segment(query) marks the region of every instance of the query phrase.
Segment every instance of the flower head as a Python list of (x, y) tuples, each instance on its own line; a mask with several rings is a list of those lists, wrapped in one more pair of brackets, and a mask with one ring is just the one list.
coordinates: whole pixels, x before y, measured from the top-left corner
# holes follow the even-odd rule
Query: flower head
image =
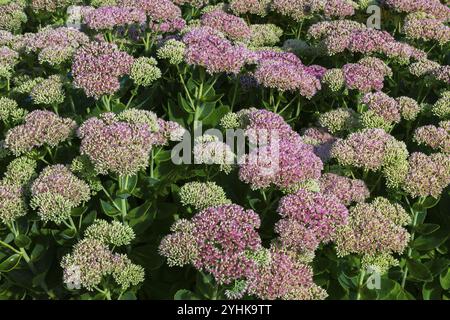
[(143, 57), (135, 59), (131, 67), (130, 74), (130, 78), (134, 81), (136, 85), (146, 87), (151, 85), (155, 81), (161, 77), (161, 70), (157, 66), (157, 61), (153, 58)]
[(108, 172), (113, 172), (120, 175), (131, 175), (148, 166), (149, 153), (154, 142), (150, 126), (146, 123), (131, 123), (118, 120), (117, 116), (111, 113), (106, 113), (97, 118), (93, 118), (89, 119), (82, 124), (78, 130), (78, 137), (82, 139), (80, 149), (81, 154), (88, 156), (91, 161), (94, 165), (97, 172), (104, 174)]
[(106, 220), (97, 219), (86, 229), (84, 234), (85, 238), (97, 239), (106, 244), (116, 246), (118, 247), (130, 244), (135, 237), (133, 229), (129, 226), (117, 221), (113, 221), (109, 224)]
[(300, 251), (314, 251), (321, 242), (326, 243), (334, 239), (337, 227), (346, 223), (347, 219), (348, 211), (338, 198), (330, 194), (324, 194), (300, 189), (296, 193), (284, 196), (281, 200), (277, 211), (281, 215), (282, 219), (276, 224), (275, 229), (280, 235), (281, 243), (285, 246)]
[(419, 152), (415, 152), (408, 158), (409, 168), (405, 179), (403, 189), (413, 197), (424, 196), (431, 196), (438, 198), (442, 191), (450, 184), (450, 156), (442, 153), (436, 153), (429, 156)]
[(63, 82), (62, 78), (58, 75), (53, 75), (46, 79), (41, 81), (32, 88), (30, 95), (32, 99), (34, 104), (57, 105), (63, 103), (65, 98), (65, 95), (63, 87)]
[[(408, 231), (402, 227), (406, 225), (410, 222), (410, 218), (406, 211), (398, 204), (392, 204), (387, 199), (381, 198), (377, 198), (371, 203), (361, 203), (350, 209), (350, 212), (348, 224), (339, 227), (337, 231), (336, 244), (338, 256), (344, 256), (353, 253), (359, 254), (363, 256), (373, 257), (382, 254), (402, 253), (406, 247), (410, 237)], [(366, 258), (366, 261), (374, 260)]]
[(272, 184), (279, 188), (286, 189), (294, 185), (310, 179), (319, 179), (323, 165), (319, 157), (315, 155), (311, 146), (300, 142), (294, 142), (282, 140), (278, 143), (272, 143), (266, 146), (260, 147), (252, 151), (249, 155), (245, 156), (240, 165), (239, 178), (246, 183), (249, 183), (252, 189), (260, 189), (269, 187)]
[(83, 202), (90, 200), (90, 191), (89, 187), (86, 183), (75, 176), (69, 169), (59, 164), (46, 167), (39, 175), (33, 183), (31, 187), (31, 207), (38, 210), (38, 214), (44, 222), (51, 221), (59, 224), (70, 216), (71, 209), (78, 207)]
[(201, 18), (201, 22), (202, 26), (210, 27), (222, 33), (231, 40), (236, 41), (245, 41), (249, 39), (251, 35), (251, 30), (243, 19), (233, 15), (225, 12), (221, 10), (215, 10), (204, 14)]
[(182, 42), (175, 39), (170, 39), (166, 41), (165, 41), (161, 47), (157, 49), (157, 57), (160, 59), (164, 59), (168, 60), (170, 64), (177, 65), (183, 62), (186, 45)]
[(186, 63), (202, 66), (206, 68), (207, 72), (211, 74), (221, 72), (238, 74), (247, 61), (249, 55), (249, 51), (241, 45), (234, 45), (229, 41), (221, 36), (217, 31), (209, 27), (201, 27), (199, 28), (195, 28), (190, 31), (183, 37), (183, 41), (186, 45), (185, 56)]
[(66, 140), (72, 135), (76, 127), (76, 123), (72, 120), (68, 118), (61, 118), (54, 113), (49, 111), (35, 110), (27, 115), (25, 118), (25, 123), (9, 130), (6, 135), (5, 142), (5, 146), (15, 154), (19, 155), (30, 151), (34, 148), (46, 145), (53, 147)]
[(76, 51), (72, 67), (72, 71), (74, 78), (74, 86), (84, 89), (87, 96), (97, 98), (106, 94), (112, 94), (120, 88), (119, 77), (129, 73), (133, 63), (133, 57), (124, 52), (118, 50), (117, 46), (113, 44), (104, 42), (91, 42)]
[(325, 195), (333, 195), (339, 199), (343, 204), (347, 206), (355, 202), (364, 202), (370, 195), (369, 190), (363, 180), (355, 179), (351, 179), (346, 177), (331, 173), (327, 173), (322, 175), (320, 179), (320, 188), (321, 192)]
[(181, 199), (181, 203), (186, 206), (193, 206), (197, 210), (202, 210), (207, 208), (226, 204), (230, 204), (231, 202), (227, 197), (223, 189), (219, 186), (213, 182), (208, 182), (204, 183), (200, 182), (189, 182), (182, 186), (179, 193)]
[(261, 299), (269, 299), (302, 300), (325, 299), (327, 295), (325, 291), (313, 283), (313, 272), (311, 267), (301, 263), (296, 260), (295, 256), (286, 251), (273, 246), (271, 249), (262, 249), (269, 251), (268, 256), (268, 262), (259, 264), (257, 269), (247, 278), (247, 289), (248, 293), (256, 296)]

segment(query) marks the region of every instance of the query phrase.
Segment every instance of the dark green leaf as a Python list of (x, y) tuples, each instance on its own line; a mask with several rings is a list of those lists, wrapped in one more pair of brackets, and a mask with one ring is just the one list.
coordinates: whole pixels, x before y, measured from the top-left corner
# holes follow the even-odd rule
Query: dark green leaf
[(431, 273), (425, 265), (420, 262), (417, 261), (412, 259), (407, 259), (406, 262), (409, 271), (409, 275), (413, 278), (420, 281), (424, 281), (428, 282), (433, 280), (432, 274)]
[(14, 243), (20, 248), (24, 248), (31, 244), (31, 240), (28, 236), (21, 234), (20, 234), (15, 238)]
[(174, 296), (174, 300), (200, 300), (194, 293), (190, 291), (185, 289), (181, 289), (176, 292)]

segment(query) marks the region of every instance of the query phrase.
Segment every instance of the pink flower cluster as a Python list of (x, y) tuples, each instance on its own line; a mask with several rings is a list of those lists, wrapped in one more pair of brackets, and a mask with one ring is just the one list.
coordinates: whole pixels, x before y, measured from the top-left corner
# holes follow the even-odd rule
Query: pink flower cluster
[(275, 229), (280, 236), (280, 240), (283, 246), (302, 252), (314, 251), (321, 242), (326, 243), (334, 239), (337, 226), (344, 225), (347, 221), (348, 211), (338, 198), (333, 195), (299, 189), (296, 193), (285, 196), (281, 200), (277, 211), (281, 215), (282, 219), (276, 224)]
[(183, 41), (186, 45), (185, 58), (186, 62), (190, 64), (199, 65), (205, 67), (208, 73), (212, 74), (222, 72), (232, 73), (236, 74), (240, 72), (249, 57), (249, 51), (244, 47), (240, 45), (234, 45), (229, 41), (219, 35), (217, 31), (209, 27), (200, 27), (192, 30), (183, 37)]
[(382, 92), (378, 92), (374, 93), (369, 93), (364, 96), (362, 102), (367, 105), (368, 109), (384, 119), (387, 123), (398, 123), (401, 119), (400, 108), (398, 103), (395, 99), (390, 97), (386, 94)]
[(270, 144), (272, 138), (283, 140), (290, 140), (292, 141), (300, 139), (298, 135), (285, 121), (282, 116), (264, 109), (260, 110), (255, 109), (255, 110), (248, 113), (245, 117), (246, 126), (244, 127), (245, 134), (248, 138), (250, 143), (255, 144)]
[(93, 118), (89, 119), (82, 124), (78, 130), (77, 134), (81, 140), (80, 153), (89, 157), (97, 172), (104, 174), (111, 172), (121, 175), (131, 175), (148, 166), (149, 153), (153, 145), (152, 133), (148, 125), (144, 123), (130, 123), (118, 121), (116, 116), (112, 113), (104, 113), (98, 118)]
[(34, 34), (26, 34), (22, 40), (21, 46), (28, 52), (32, 52), (37, 53), (40, 62), (47, 62), (53, 65), (64, 62), (70, 59), (74, 53), (76, 49), (88, 43), (89, 39), (87, 35), (80, 31), (73, 28), (59, 27), (54, 29), (50, 28), (45, 28)]
[(326, 173), (321, 176), (320, 180), (320, 185), (321, 193), (325, 195), (332, 195), (338, 198), (344, 205), (348, 206), (354, 202), (364, 202), (370, 195), (369, 190), (363, 180), (356, 179), (352, 179), (332, 173)]
[(422, 39), (426, 41), (435, 40), (441, 44), (445, 44), (450, 41), (450, 27), (446, 26), (442, 21), (432, 16), (420, 13), (416, 14), (412, 14), (406, 17), (403, 27), (403, 31), (406, 35), (408, 37), (412, 39)]
[(392, 58), (396, 58), (402, 62), (409, 62), (410, 59), (420, 60), (426, 58), (426, 53), (407, 44), (395, 40), (388, 32), (367, 28), (363, 25), (352, 21), (342, 20), (336, 21), (326, 21), (317, 23), (311, 26), (308, 32), (309, 36), (315, 39), (322, 39), (321, 44), (328, 54), (332, 55), (347, 50), (351, 52), (367, 54), (380, 53)]
[(251, 31), (247, 24), (243, 19), (233, 15), (225, 12), (221, 10), (215, 10), (204, 14), (201, 19), (201, 25), (209, 27), (221, 32), (225, 35), (231, 40), (238, 41), (245, 41), (249, 39), (251, 35)]
[(260, 264), (256, 270), (247, 279), (247, 292), (261, 299), (272, 300), (276, 299), (295, 300), (306, 300), (325, 299), (327, 295), (325, 291), (318, 286), (313, 281), (313, 271), (311, 267), (297, 261), (295, 256), (291, 253), (280, 249), (276, 247), (272, 247), (269, 252), (269, 262)]
[(439, 19), (445, 20), (450, 18), (450, 9), (447, 5), (443, 4), (438, 0), (383, 0), (384, 3), (389, 7), (399, 12), (413, 13), (414, 12), (424, 12), (432, 15)]
[(87, 96), (96, 98), (97, 99), (102, 96), (115, 93), (120, 87), (119, 77), (129, 73), (134, 60), (133, 57), (125, 52), (119, 51), (116, 45), (104, 42), (91, 42), (78, 50), (75, 55), (72, 67), (72, 72), (74, 79), (74, 85), (84, 90)]
[(60, 117), (53, 112), (40, 110), (35, 110), (27, 115), (25, 118), (25, 123), (9, 130), (6, 135), (5, 142), (5, 147), (12, 151), (14, 154), (19, 155), (30, 151), (34, 148), (46, 145), (53, 147), (69, 138), (73, 133), (76, 127), (76, 123), (72, 119)]
[(246, 255), (247, 251), (255, 251), (261, 247), (261, 241), (256, 229), (260, 227), (260, 218), (253, 210), (245, 210), (238, 205), (230, 204), (206, 209), (195, 215), (191, 221), (195, 225), (194, 234), (195, 234), (199, 251), (199, 256), (194, 265), (201, 270), (205, 270), (213, 274), (216, 280), (220, 283), (228, 283), (232, 280), (242, 278), (249, 274), (254, 268), (254, 263)]
[(128, 5), (145, 11), (148, 16), (153, 20), (160, 21), (164, 21), (170, 19), (181, 18), (181, 9), (170, 0), (123, 0), (126, 2), (132, 2), (134, 5)]
[(324, 73), (321, 68), (318, 74), (316, 73), (317, 69), (304, 66), (299, 58), (292, 53), (269, 51), (262, 51), (257, 53), (257, 67), (254, 73), (254, 76), (260, 85), (270, 88), (275, 88), (281, 91), (297, 91), (308, 99), (315, 95), (321, 88), (320, 80), (316, 77)]
[(113, 29), (114, 27), (121, 26), (136, 24), (144, 24), (147, 18), (145, 12), (136, 8), (122, 7), (105, 6), (91, 11), (84, 17), (84, 21), (90, 29), (99, 30)]
[[(206, 209), (196, 214), (189, 222), (185, 221), (175, 224), (172, 229), (174, 233), (164, 237), (160, 247), (160, 252), (168, 258), (176, 261), (178, 265), (192, 262), (197, 269), (206, 271), (212, 274), (217, 282), (221, 284), (227, 284), (235, 280), (242, 279), (254, 272), (256, 266), (249, 254), (261, 248), (261, 241), (257, 229), (260, 225), (260, 218), (253, 210), (245, 210), (236, 204), (227, 204)], [(184, 253), (178, 251), (180, 246), (187, 248)]]

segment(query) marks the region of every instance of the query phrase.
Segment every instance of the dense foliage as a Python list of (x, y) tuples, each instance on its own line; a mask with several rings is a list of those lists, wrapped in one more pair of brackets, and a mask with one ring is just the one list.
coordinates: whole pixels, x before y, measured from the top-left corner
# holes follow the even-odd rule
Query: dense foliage
[[(450, 189), (450, 47), (449, 6), (436, 0), (231, 0), (0, 0), (0, 299), (450, 299)], [(237, 136), (221, 140), (229, 131), (245, 135), (245, 146)], [(245, 154), (241, 156), (235, 146), (243, 147)]]

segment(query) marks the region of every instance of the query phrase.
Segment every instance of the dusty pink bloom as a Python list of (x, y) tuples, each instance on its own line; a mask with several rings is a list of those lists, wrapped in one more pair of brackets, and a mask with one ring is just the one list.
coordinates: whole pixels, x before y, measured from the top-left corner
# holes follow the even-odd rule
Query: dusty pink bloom
[[(280, 200), (278, 211), (282, 218), (277, 224), (275, 228), (280, 235), (281, 242), (287, 246), (300, 251), (307, 250), (315, 250), (315, 247), (311, 246), (322, 242), (326, 243), (334, 239), (337, 227), (346, 223), (347, 219), (348, 211), (338, 198), (333, 195), (299, 189), (296, 193), (285, 196)], [(289, 221), (302, 227), (306, 230), (314, 232), (312, 234), (307, 232), (297, 234), (292, 232), (289, 228)]]
[(276, 247), (272, 247), (269, 252), (268, 262), (261, 262), (255, 272), (250, 275), (247, 279), (248, 284), (247, 289), (248, 293), (256, 296), (261, 299), (274, 300), (274, 299), (297, 300), (303, 300), (324, 299), (327, 295), (325, 291), (313, 283), (313, 271), (311, 267), (297, 261), (294, 254)]
[(384, 119), (387, 123), (396, 123), (400, 122), (401, 118), (400, 112), (400, 108), (397, 102), (394, 98), (389, 97), (389, 96), (382, 92), (378, 92), (374, 93), (367, 93), (363, 98), (362, 102), (367, 105), (368, 109)]
[(256, 149), (242, 159), (239, 172), (239, 178), (243, 181), (250, 184), (252, 189), (259, 189), (268, 187), (272, 184), (279, 188), (289, 188), (306, 180), (319, 178), (323, 167), (322, 161), (314, 154), (312, 146), (299, 142), (292, 142), (288, 140), (282, 140), (277, 143), (273, 143)]
[(202, 25), (205, 26), (210, 27), (225, 34), (230, 40), (240, 41), (244, 41), (249, 39), (251, 35), (251, 31), (247, 24), (243, 19), (233, 15), (225, 12), (221, 10), (215, 10), (210, 12), (206, 13), (202, 16), (201, 21)]
[(113, 113), (106, 113), (97, 118), (90, 118), (81, 125), (77, 133), (81, 140), (80, 153), (89, 157), (97, 172), (104, 174), (111, 172), (121, 175), (132, 175), (148, 166), (149, 153), (154, 143), (149, 125), (144, 123), (130, 123), (119, 121)]
[(255, 266), (254, 262), (245, 254), (261, 248), (261, 241), (256, 229), (260, 227), (260, 218), (253, 210), (245, 210), (237, 205), (231, 204), (229, 205), (223, 205), (206, 209), (195, 215), (191, 220), (194, 226), (193, 233), (195, 236), (198, 249), (198, 257), (194, 263), (196, 268), (212, 273), (218, 283), (228, 283), (235, 279), (241, 279), (251, 273)]
[(103, 95), (115, 93), (120, 87), (119, 77), (129, 73), (134, 60), (133, 57), (125, 52), (119, 51), (116, 45), (104, 42), (91, 42), (78, 50), (75, 55), (72, 70), (75, 86), (84, 89), (87, 96), (97, 98)]
[(104, 6), (89, 12), (84, 18), (85, 22), (90, 29), (98, 30), (113, 29), (114, 27), (121, 26), (136, 24), (144, 24), (146, 21), (146, 15), (144, 11), (134, 8), (116, 7)]
[(414, 138), (417, 143), (425, 145), (437, 150), (441, 151), (445, 153), (450, 153), (450, 132), (444, 128), (440, 127), (437, 127), (433, 125), (426, 125), (428, 126), (423, 126), (416, 129), (414, 134)]
[(325, 195), (333, 195), (339, 199), (343, 204), (347, 206), (354, 202), (363, 202), (371, 195), (364, 181), (357, 179), (351, 179), (346, 177), (331, 173), (327, 173), (322, 175), (320, 179), (320, 186), (321, 192)]
[(432, 154), (429, 156), (419, 152), (414, 152), (409, 158), (409, 171), (406, 177), (403, 189), (413, 197), (423, 196), (422, 197), (431, 195), (437, 199), (444, 189), (450, 184), (450, 157), (448, 154), (438, 153)]
[(183, 38), (183, 42), (186, 44), (185, 59), (187, 63), (198, 65), (205, 67), (208, 73), (212, 74), (222, 72), (227, 72), (236, 74), (240, 72), (249, 57), (249, 52), (245, 47), (238, 45), (234, 45), (229, 41), (218, 35), (214, 29), (207, 27), (202, 27), (191, 30)]
[(9, 130), (6, 135), (5, 142), (5, 147), (12, 151), (14, 154), (19, 155), (32, 150), (32, 149), (46, 145), (53, 147), (69, 138), (73, 133), (76, 127), (76, 123), (72, 119), (60, 117), (54, 113), (49, 111), (35, 110), (27, 115), (25, 118), (25, 123)]

